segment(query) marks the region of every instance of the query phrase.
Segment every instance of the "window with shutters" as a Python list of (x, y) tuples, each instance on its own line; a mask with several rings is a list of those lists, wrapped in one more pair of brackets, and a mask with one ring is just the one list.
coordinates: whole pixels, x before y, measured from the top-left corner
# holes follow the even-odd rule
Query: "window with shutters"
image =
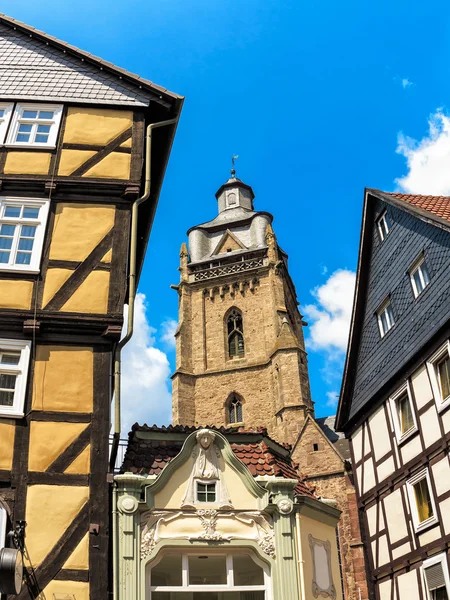
[(422, 567), (422, 574), (424, 587), (426, 591), (426, 600), (449, 600), (450, 596), (450, 584), (446, 554), (444, 553), (433, 557), (424, 561)]
[(405, 382), (389, 399), (396, 439), (398, 443), (402, 443), (418, 430), (416, 419), (414, 412), (409, 382)]
[(446, 341), (427, 362), (427, 367), (430, 378), (432, 388), (435, 401), (439, 412), (443, 410), (450, 405), (450, 348), (449, 341)]
[(437, 523), (436, 508), (432, 493), (432, 489), (428, 469), (424, 469), (406, 482), (407, 489), (411, 512), (413, 523), (417, 533)]
[(30, 356), (30, 351), (31, 343), (27, 341), (9, 340), (0, 340), (0, 416), (5, 417), (22, 417), (24, 413), (24, 404), (27, 378)]
[(228, 424), (243, 423), (243, 407), (242, 402), (236, 394), (232, 394), (227, 403), (228, 419)]
[(243, 324), (242, 313), (236, 309), (232, 309), (228, 315), (226, 320), (228, 348), (228, 355), (230, 359), (243, 357), (245, 353)]

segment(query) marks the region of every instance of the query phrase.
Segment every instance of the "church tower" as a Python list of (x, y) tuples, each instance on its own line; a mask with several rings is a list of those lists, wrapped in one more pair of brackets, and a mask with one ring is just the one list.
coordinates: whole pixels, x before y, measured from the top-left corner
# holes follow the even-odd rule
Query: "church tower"
[(173, 422), (188, 425), (225, 425), (264, 426), (275, 439), (294, 444), (308, 414), (313, 413), (301, 316), (298, 310), (295, 288), (288, 271), (287, 256), (278, 245), (272, 226), (272, 214), (254, 210), (252, 188), (237, 178), (233, 169), (230, 178), (217, 190), (218, 215), (211, 221), (192, 227), (188, 232), (188, 247), (183, 243), (180, 254), (179, 325), (176, 335), (176, 370), (173, 376)]

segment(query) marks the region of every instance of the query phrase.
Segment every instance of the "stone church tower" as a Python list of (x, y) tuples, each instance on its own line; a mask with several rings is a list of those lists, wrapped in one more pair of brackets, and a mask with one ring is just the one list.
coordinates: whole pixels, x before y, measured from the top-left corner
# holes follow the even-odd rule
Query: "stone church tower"
[(334, 431), (334, 418), (316, 419), (311, 398), (303, 331), (304, 322), (299, 312), (295, 288), (288, 271), (287, 256), (278, 245), (272, 226), (272, 214), (253, 210), (253, 189), (236, 177), (233, 169), (231, 178), (217, 191), (218, 215), (211, 221), (192, 227), (188, 233), (188, 246), (182, 245), (180, 255), (180, 283), (176, 287), (179, 297), (179, 325), (176, 334), (176, 370), (173, 376), (173, 424), (202, 426), (237, 426), (245, 428), (265, 427), (272, 438), (281, 443), (290, 443), (293, 460), (299, 463), (301, 471), (320, 496), (335, 504), (342, 512), (338, 527), (344, 597), (348, 600), (367, 600), (369, 594), (366, 577), (365, 560), (347, 442)]
[(272, 226), (272, 215), (254, 210), (252, 188), (233, 175), (217, 192), (218, 216), (211, 221), (191, 228), (189, 232), (189, 249), (183, 243), (180, 256), (181, 280), (179, 286), (179, 326), (177, 334), (176, 371), (173, 377), (173, 422), (189, 425), (225, 425), (264, 426), (275, 439), (294, 444), (307, 415), (313, 413), (301, 316), (298, 310), (295, 288), (287, 270), (287, 256), (279, 247)]

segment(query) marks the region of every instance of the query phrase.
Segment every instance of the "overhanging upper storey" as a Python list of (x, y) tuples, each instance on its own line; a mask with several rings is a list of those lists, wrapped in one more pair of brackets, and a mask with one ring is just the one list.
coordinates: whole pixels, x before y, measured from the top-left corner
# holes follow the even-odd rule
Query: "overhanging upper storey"
[(337, 429), (348, 431), (375, 408), (394, 384), (448, 326), (450, 317), (448, 299), (450, 292), (450, 279), (448, 267), (450, 259), (450, 197), (425, 196), (383, 192), (368, 188), (365, 193), (355, 294), (348, 348), (337, 418)]

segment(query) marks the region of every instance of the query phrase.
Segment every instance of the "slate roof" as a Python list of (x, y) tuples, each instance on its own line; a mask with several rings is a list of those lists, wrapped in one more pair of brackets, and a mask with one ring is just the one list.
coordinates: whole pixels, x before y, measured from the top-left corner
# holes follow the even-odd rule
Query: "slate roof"
[(182, 98), (153, 83), (73, 46), (0, 13), (0, 98), (40, 101), (70, 101), (131, 106), (148, 106), (151, 100), (155, 100), (167, 106), (175, 100)]
[(335, 427), (336, 415), (332, 416), (317, 418), (315, 420), (328, 439), (337, 450), (344, 460), (351, 461), (351, 456), (349, 442), (345, 437), (345, 435), (341, 432), (336, 431)]
[[(289, 455), (290, 447), (280, 445), (269, 437), (266, 430), (262, 428), (256, 430), (244, 430), (236, 428), (209, 428), (219, 432), (227, 438), (234, 453), (249, 469), (253, 476), (270, 476), (281, 477), (298, 480), (298, 484), (295, 490), (296, 495), (315, 497), (313, 488), (308, 485), (298, 471), (298, 466), (293, 463)], [(164, 468), (180, 451), (187, 436), (201, 427), (176, 426), (160, 427), (134, 424), (129, 435), (128, 445), (121, 471), (139, 474), (159, 475)], [(139, 432), (151, 433), (149, 436), (139, 436)], [(179, 434), (175, 440), (171, 434)]]
[(447, 221), (450, 222), (450, 196), (444, 196), (421, 195), (411, 194), (406, 194), (394, 192), (385, 192), (375, 189), (368, 191), (384, 199), (397, 199), (410, 205), (415, 208), (429, 213), (434, 216)]

